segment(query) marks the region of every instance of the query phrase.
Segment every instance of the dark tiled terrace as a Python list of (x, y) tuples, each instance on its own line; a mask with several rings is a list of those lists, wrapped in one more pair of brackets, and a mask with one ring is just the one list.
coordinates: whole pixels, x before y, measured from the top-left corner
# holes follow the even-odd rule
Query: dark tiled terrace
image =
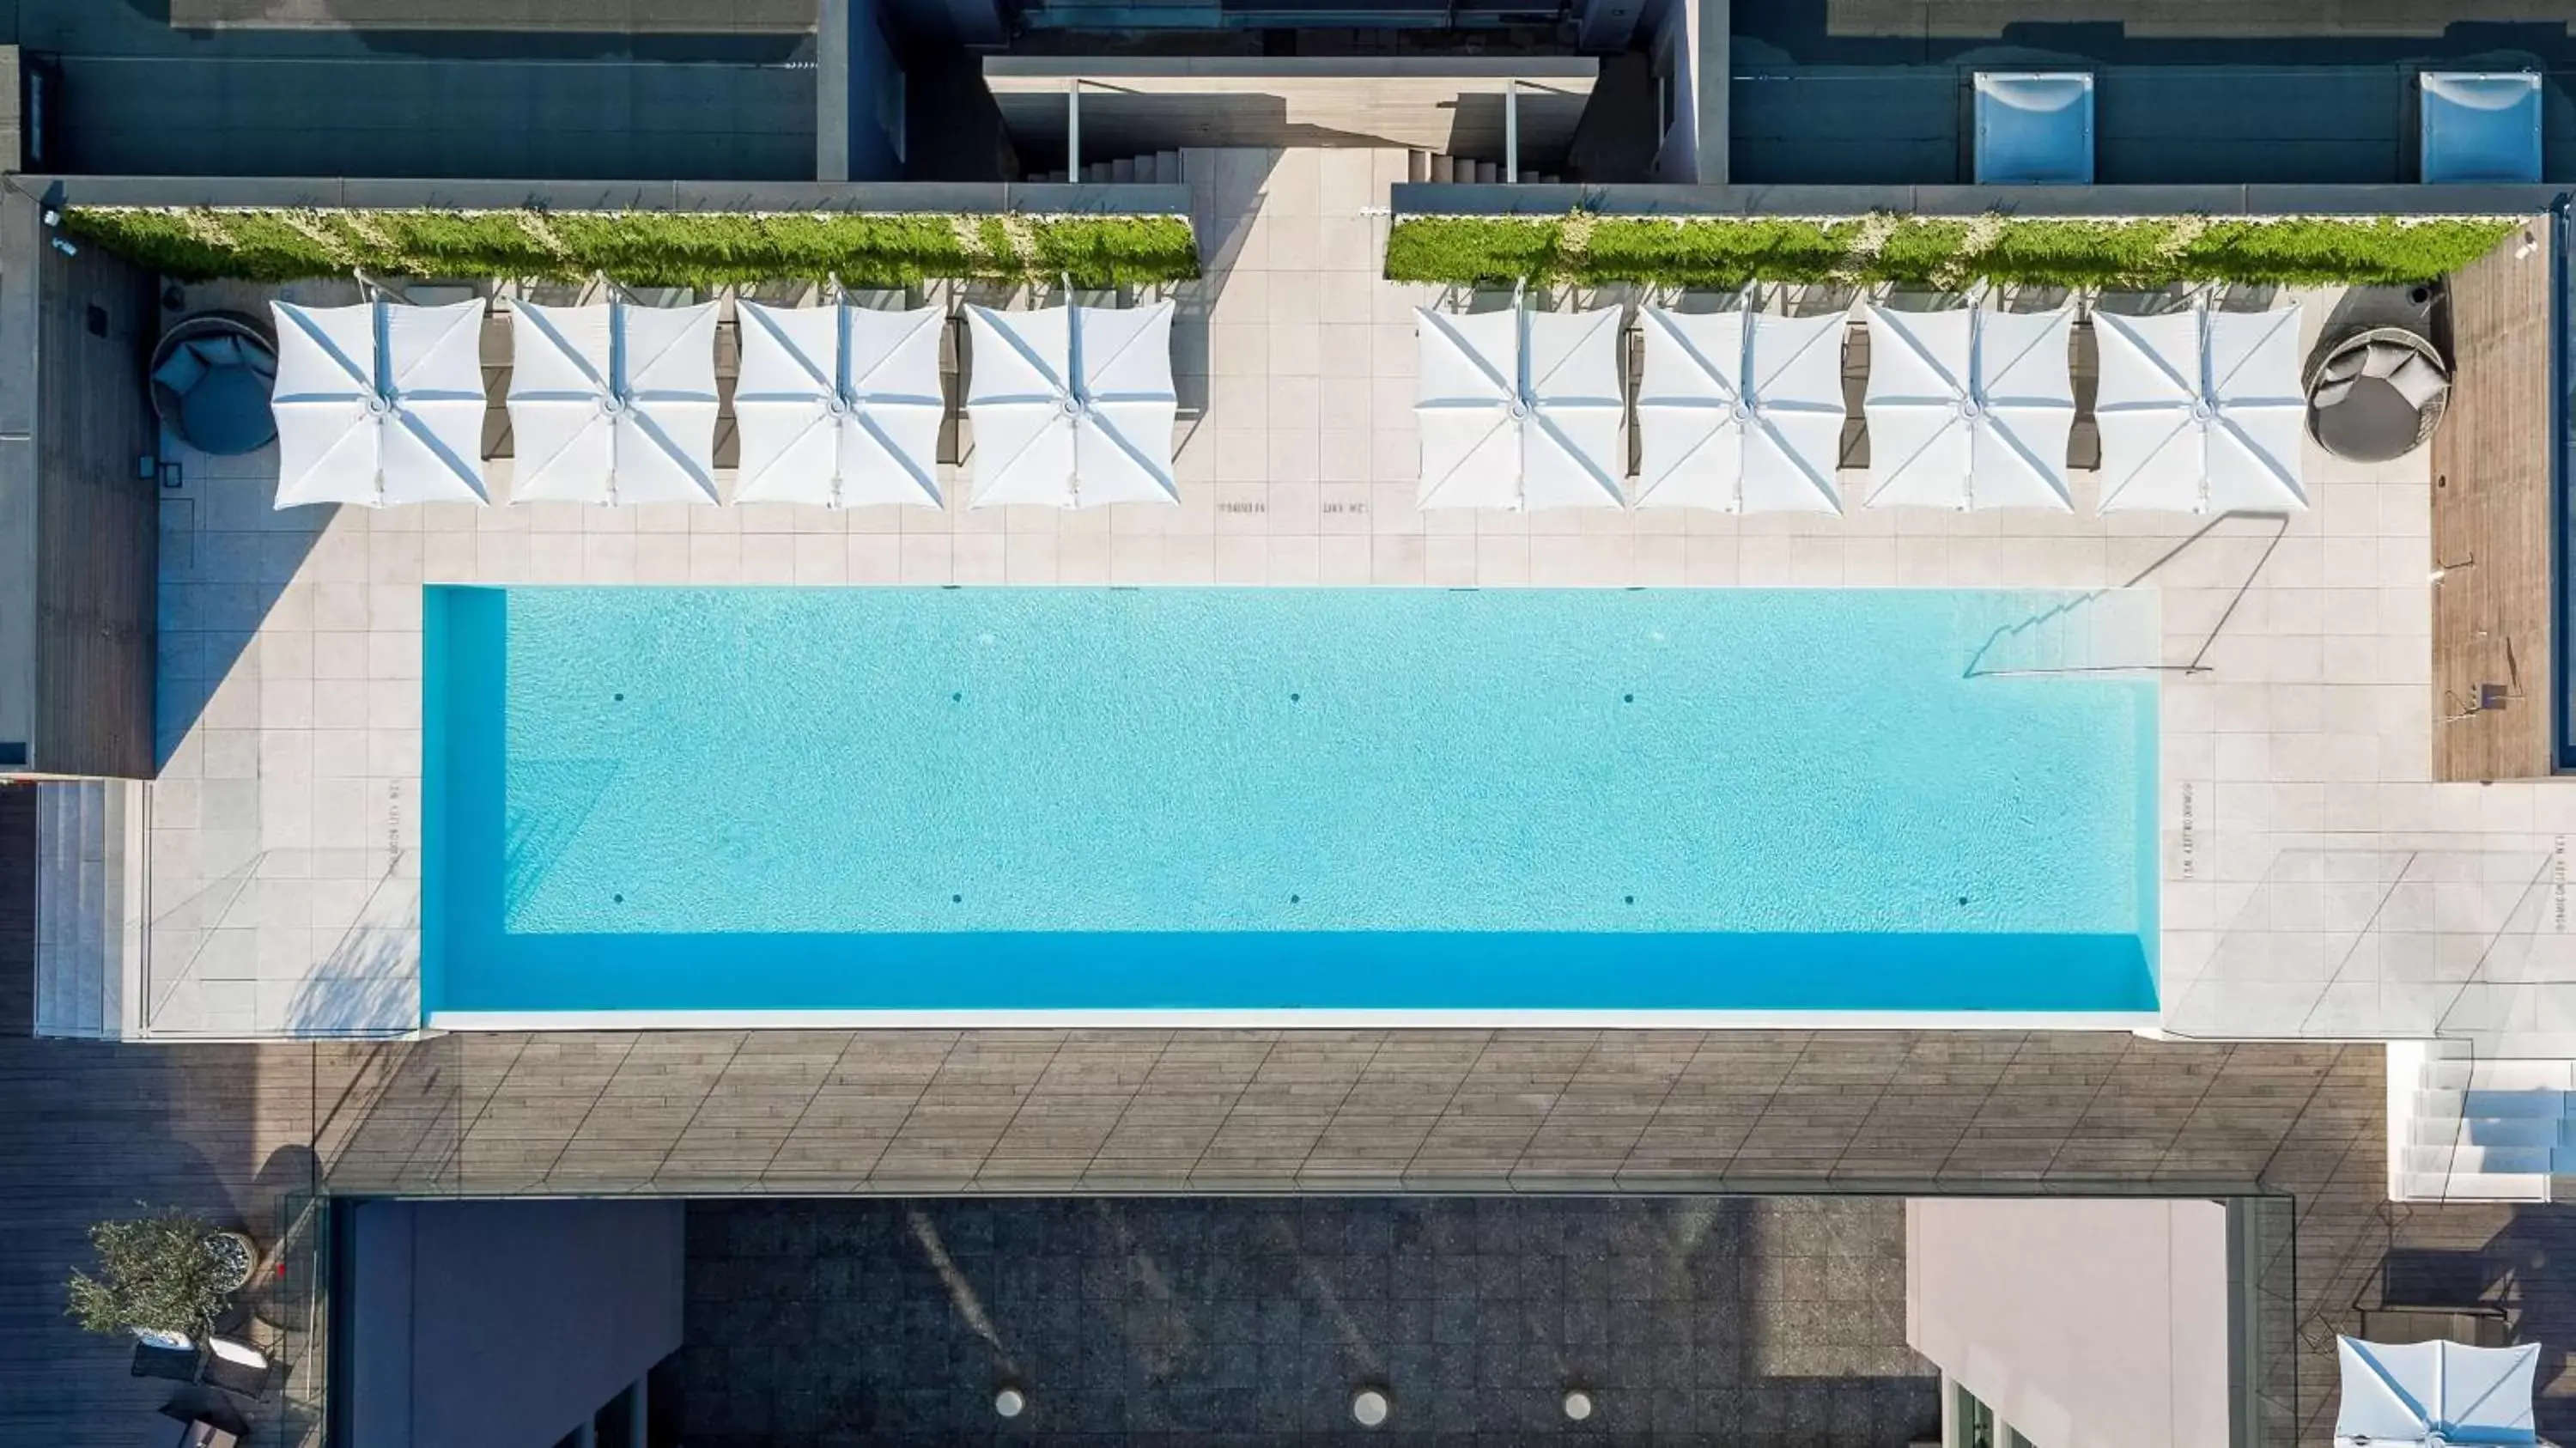
[[(720, 1202), (690, 1208), (686, 1335), (674, 1372), (684, 1441), (707, 1448), (874, 1442), (1401, 1443), (1500, 1441), (1902, 1445), (1938, 1431), (1937, 1378), (1904, 1344), (1903, 1204), (1897, 1200), (1733, 1197)], [(1348, 1396), (1362, 1384), (1385, 1384), (1397, 1406), (1385, 1430), (1362, 1433), (1348, 1416)], [(998, 1382), (1022, 1386), (1031, 1410), (1006, 1426), (990, 1407)], [(1566, 1422), (1559, 1394), (1577, 1384), (1594, 1394), (1599, 1411), (1579, 1429)]]

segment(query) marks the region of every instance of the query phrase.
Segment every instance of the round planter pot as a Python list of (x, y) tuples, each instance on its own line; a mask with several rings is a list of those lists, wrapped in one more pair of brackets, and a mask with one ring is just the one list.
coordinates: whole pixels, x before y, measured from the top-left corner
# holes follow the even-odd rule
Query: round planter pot
[(248, 1285), (257, 1262), (257, 1251), (250, 1237), (238, 1231), (222, 1230), (209, 1237), (209, 1244), (225, 1267), (224, 1285), (226, 1292), (237, 1291)]

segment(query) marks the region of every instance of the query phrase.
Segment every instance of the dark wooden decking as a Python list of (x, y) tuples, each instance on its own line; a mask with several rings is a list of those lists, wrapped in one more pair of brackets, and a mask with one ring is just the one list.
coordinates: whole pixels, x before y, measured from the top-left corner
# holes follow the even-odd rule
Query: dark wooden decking
[[(780, 1032), (456, 1036), (409, 1043), (136, 1048), (0, 1037), (0, 1443), (132, 1443), (165, 1395), (127, 1376), (119, 1345), (82, 1336), (61, 1315), (61, 1278), (83, 1259), (85, 1225), (143, 1201), (188, 1205), (272, 1239), (293, 1193), (960, 1193), (1258, 1191), (1843, 1191), (2268, 1193), (2295, 1204), (2301, 1410), (2312, 1426), (2331, 1405), (2331, 1348), (2392, 1246), (2462, 1247), (2490, 1255), (2509, 1290), (2534, 1295), (2541, 1265), (2576, 1252), (2576, 1213), (2555, 1209), (2395, 1209), (2384, 1204), (2382, 1052), (2369, 1046), (2160, 1044), (2112, 1034), (1672, 1032)], [(27, 792), (0, 790), (0, 982), (0, 1022), (23, 1031), (33, 903), (24, 850), (33, 825)], [(2526, 1330), (2564, 1336), (2576, 1323), (2566, 1291), (2521, 1299)], [(2576, 1396), (2552, 1358), (2553, 1392)]]
[(2455, 380), (2447, 414), (2432, 442), (2433, 569), (2441, 575), (2433, 590), (2433, 756), (2437, 781), (2479, 781), (2549, 777), (2555, 768), (2552, 655), (2550, 341), (2553, 322), (2547, 216), (2532, 220), (2529, 255), (2518, 236), (2452, 277), (2448, 287)]

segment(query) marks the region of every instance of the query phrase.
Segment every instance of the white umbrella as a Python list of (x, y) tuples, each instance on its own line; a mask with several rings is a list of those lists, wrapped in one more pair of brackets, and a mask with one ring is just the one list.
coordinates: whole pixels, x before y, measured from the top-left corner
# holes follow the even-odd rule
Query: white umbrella
[(2537, 1440), (2532, 1391), (2540, 1345), (2535, 1343), (2506, 1348), (2477, 1348), (2449, 1342), (2385, 1345), (2339, 1336), (2337, 1348), (2342, 1388), (2334, 1434), (2338, 1448), (2359, 1448), (2362, 1444), (2450, 1446), (2534, 1444)]
[(1425, 509), (1458, 507), (1527, 510), (1572, 507), (1622, 507), (1618, 478), (1625, 474), (1624, 399), (1618, 352), (1621, 310), (1614, 308), (1567, 314), (1515, 309), (1462, 316), (1417, 309), (1420, 361), (1416, 410), (1421, 460), (1417, 505)]
[(2300, 467), (2305, 403), (2299, 379), (2300, 308), (2295, 305), (2262, 313), (2228, 313), (2199, 308), (2187, 313), (2140, 317), (2094, 312), (2100, 379), (2095, 412), (2101, 435), (2102, 512), (2160, 510), (2200, 513), (2305, 509)]
[(819, 308), (777, 308), (746, 302), (738, 303), (740, 370), (733, 400), (740, 452), (734, 501), (805, 503), (834, 508), (885, 502), (940, 507), (935, 450), (944, 410), (939, 373), (939, 309), (886, 312), (840, 304)]
[(1864, 404), (1869, 438), (1870, 507), (1906, 505), (1969, 509), (2025, 507), (2072, 511), (2066, 474), (2067, 442), (2075, 411), (2068, 353), (2072, 310), (2013, 314), (1974, 306), (1929, 312), (1897, 312), (1872, 304), (1866, 312), (1871, 356)]
[(1848, 317), (1790, 318), (1740, 311), (1685, 315), (1651, 307), (1642, 310), (1646, 357), (1637, 405), (1642, 461), (1635, 504), (1639, 507), (1688, 506), (1735, 512), (1787, 511), (1838, 512), (1842, 509), (1834, 483), (1844, 416), (1840, 361)]
[(718, 401), (714, 375), (715, 303), (666, 309), (616, 302), (605, 306), (551, 307), (519, 302), (513, 313), (513, 375), (508, 397), (516, 463), (512, 500), (623, 503), (719, 501), (711, 463)]
[(483, 303), (479, 300), (438, 307), (417, 307), (378, 301), (354, 307), (312, 308), (272, 301), (280, 347), (271, 407), (279, 430), (280, 472), (276, 508), (337, 502), (371, 507), (433, 501), (486, 502), (488, 497), (480, 454), (486, 402), (479, 348)]
[(1077, 508), (1129, 502), (1179, 503), (1170, 454), (1177, 404), (1170, 361), (1171, 302), (1130, 309), (1071, 306), (1019, 313), (970, 306), (971, 378), (967, 401), (974, 439), (972, 506), (1023, 504)]

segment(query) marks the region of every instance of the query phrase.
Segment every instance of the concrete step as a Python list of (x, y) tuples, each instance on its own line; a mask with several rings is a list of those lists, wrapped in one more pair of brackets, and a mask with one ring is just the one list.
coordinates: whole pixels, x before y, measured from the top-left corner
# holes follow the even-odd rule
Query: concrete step
[(2509, 1202), (2546, 1202), (2552, 1200), (2552, 1178), (2526, 1174), (2420, 1173), (2410, 1171), (2399, 1174), (2400, 1200), (2422, 1202), (2455, 1202), (2478, 1201)]
[[(1419, 183), (1461, 184), (1478, 182), (1493, 183), (1512, 179), (1497, 162), (1475, 160), (1438, 153), (1415, 150), (1407, 154), (1407, 180)], [(1557, 175), (1524, 168), (1517, 178), (1522, 184), (1554, 184), (1560, 179)]]
[(2564, 1169), (2576, 1169), (2576, 1152), (2563, 1155), (2553, 1146), (2412, 1146), (2405, 1148), (2402, 1169), (2411, 1173), (2447, 1172), (2450, 1176), (2473, 1175), (2524, 1175), (2547, 1176)]
[(2453, 1057), (2427, 1059), (2422, 1066), (2419, 1078), (2420, 1087), (2427, 1090), (2464, 1091), (2470, 1086), (2470, 1073), (2475, 1063), (2470, 1059)]
[(2576, 1089), (2576, 1061), (2483, 1058), (2470, 1063), (2467, 1085), (2472, 1092), (2566, 1092)]
[(2562, 1091), (2474, 1088), (2461, 1094), (2460, 1115), (2466, 1118), (2495, 1117), (2563, 1117), (2568, 1114), (2570, 1094)]
[[(2514, 1028), (2509, 1026), (2493, 1029), (2488, 1040), (2489, 1049), (2495, 1057), (2550, 1061), (2576, 1061), (2576, 1031)], [(2532, 991), (2563, 991), (2568, 988), (2563, 984), (2541, 985), (2535, 984), (2521, 988)]]
[(2440, 1119), (2419, 1118), (2409, 1123), (2409, 1146), (2510, 1146), (2554, 1148), (2576, 1144), (2576, 1123), (2562, 1117), (2525, 1116)]
[(144, 861), (149, 786), (133, 781), (50, 781), (39, 785), (36, 996), (33, 1027), (38, 1035), (122, 1040), (140, 1034), (146, 911)]
[(2568, 1114), (2569, 1093), (2497, 1091), (2418, 1091), (2414, 1093), (2415, 1115), (2420, 1119), (2457, 1119), (2467, 1117), (2537, 1117), (2555, 1119)]
[(33, 1029), (37, 1035), (75, 1034), (79, 1031), (72, 946), (61, 937), (76, 917), (78, 859), (76, 802), (69, 792), (51, 785), (37, 785), (37, 853), (35, 969)]

